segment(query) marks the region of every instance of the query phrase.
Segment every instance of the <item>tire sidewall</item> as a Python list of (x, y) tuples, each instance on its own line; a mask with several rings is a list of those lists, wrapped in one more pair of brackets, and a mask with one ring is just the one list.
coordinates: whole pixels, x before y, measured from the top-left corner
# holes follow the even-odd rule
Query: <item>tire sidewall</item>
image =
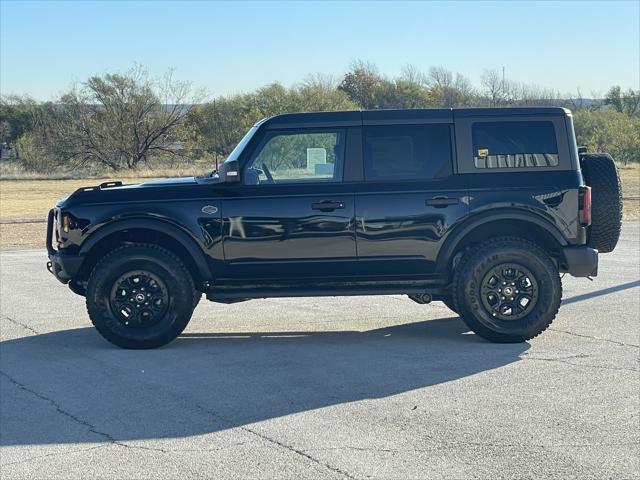
[(592, 187), (592, 205), (591, 209), (592, 223), (588, 231), (588, 245), (602, 253), (608, 253), (614, 250), (619, 239), (621, 228), (623, 206), (621, 184), (618, 170), (612, 157), (608, 154), (586, 154), (581, 157), (581, 168), (586, 184)]
[[(483, 336), (500, 341), (523, 341), (536, 335), (546, 328), (546, 319), (553, 317), (558, 309), (561, 295), (557, 271), (549, 268), (550, 260), (539, 258), (527, 250), (515, 248), (489, 250), (485, 255), (477, 256), (465, 265), (462, 280), (462, 287), (457, 305), (461, 314), (465, 320), (469, 320), (473, 323), (472, 328)], [(494, 267), (505, 263), (517, 264), (527, 268), (536, 279), (538, 298), (528, 314), (518, 320), (503, 320), (493, 317), (483, 304), (481, 295), (482, 283), (487, 273)]]
[[(143, 247), (132, 247), (122, 251), (122, 254), (98, 264), (92, 273), (87, 287), (87, 307), (92, 321), (101, 334), (111, 342), (125, 348), (152, 348), (166, 344), (182, 332), (189, 320), (194, 306), (193, 301), (194, 295), (191, 279), (185, 275), (184, 268), (176, 259), (153, 252)], [(110, 298), (114, 282), (125, 273), (140, 270), (147, 271), (159, 277), (164, 283), (169, 295), (169, 304), (162, 318), (150, 328), (134, 328), (126, 326), (119, 320), (111, 305)]]

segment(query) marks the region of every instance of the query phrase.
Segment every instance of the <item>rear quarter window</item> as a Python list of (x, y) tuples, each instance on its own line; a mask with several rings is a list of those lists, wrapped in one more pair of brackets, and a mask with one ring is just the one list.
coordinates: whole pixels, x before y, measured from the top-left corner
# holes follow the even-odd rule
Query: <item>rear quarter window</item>
[(541, 168), (555, 167), (559, 166), (559, 157), (555, 131), (553, 123), (548, 121), (518, 121), (514, 122), (478, 122), (473, 124), (472, 129), (473, 155), (475, 169), (509, 169), (542, 167)]

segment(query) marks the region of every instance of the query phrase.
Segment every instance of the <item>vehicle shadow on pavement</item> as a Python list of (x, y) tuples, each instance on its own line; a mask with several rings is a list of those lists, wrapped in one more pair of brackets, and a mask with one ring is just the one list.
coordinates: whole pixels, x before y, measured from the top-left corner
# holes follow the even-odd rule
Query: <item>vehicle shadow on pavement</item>
[(629, 289), (634, 288), (640, 287), (640, 280), (635, 280), (627, 283), (615, 285), (610, 287), (598, 290), (575, 296), (562, 300), (562, 305), (567, 305), (569, 304), (587, 300), (601, 296), (609, 295), (609, 294)]
[(528, 344), (491, 344), (470, 333), (458, 317), (393, 326), (369, 331), (186, 333), (167, 347), (148, 351), (129, 351), (111, 347), (90, 327), (31, 336), (2, 343), (2, 422), (1, 445), (21, 445), (63, 443), (84, 443), (184, 437), (208, 433), (339, 404), (386, 397), (459, 379), (514, 363), (529, 348)]

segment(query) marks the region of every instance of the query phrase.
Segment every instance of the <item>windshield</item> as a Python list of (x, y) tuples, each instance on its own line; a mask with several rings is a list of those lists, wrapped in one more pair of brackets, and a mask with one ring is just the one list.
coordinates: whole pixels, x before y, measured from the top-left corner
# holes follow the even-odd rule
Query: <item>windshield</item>
[(252, 126), (249, 130), (236, 146), (225, 161), (225, 163), (229, 161), (238, 160), (238, 158), (257, 130), (257, 126)]

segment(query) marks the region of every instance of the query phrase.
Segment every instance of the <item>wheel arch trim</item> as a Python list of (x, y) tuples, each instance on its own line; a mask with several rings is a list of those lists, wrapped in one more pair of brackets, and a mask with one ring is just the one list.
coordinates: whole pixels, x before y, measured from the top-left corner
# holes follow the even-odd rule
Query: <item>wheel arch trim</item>
[(499, 211), (493, 210), (489, 212), (480, 213), (468, 218), (453, 229), (446, 239), (438, 254), (436, 262), (436, 271), (441, 272), (445, 271), (452, 256), (458, 246), (468, 234), (472, 233), (477, 228), (495, 221), (515, 220), (529, 223), (541, 228), (545, 231), (557, 242), (560, 247), (566, 247), (568, 243), (558, 228), (551, 222), (537, 215), (519, 210), (506, 208)]
[(116, 234), (124, 230), (132, 230), (130, 229), (155, 231), (170, 237), (181, 245), (187, 252), (190, 256), (203, 279), (207, 280), (212, 278), (212, 274), (207, 262), (206, 257), (202, 249), (194, 238), (179, 227), (162, 220), (138, 218), (126, 218), (128, 219), (116, 220), (100, 227), (89, 236), (81, 246), (79, 254), (82, 256), (86, 255), (101, 241), (112, 235)]

